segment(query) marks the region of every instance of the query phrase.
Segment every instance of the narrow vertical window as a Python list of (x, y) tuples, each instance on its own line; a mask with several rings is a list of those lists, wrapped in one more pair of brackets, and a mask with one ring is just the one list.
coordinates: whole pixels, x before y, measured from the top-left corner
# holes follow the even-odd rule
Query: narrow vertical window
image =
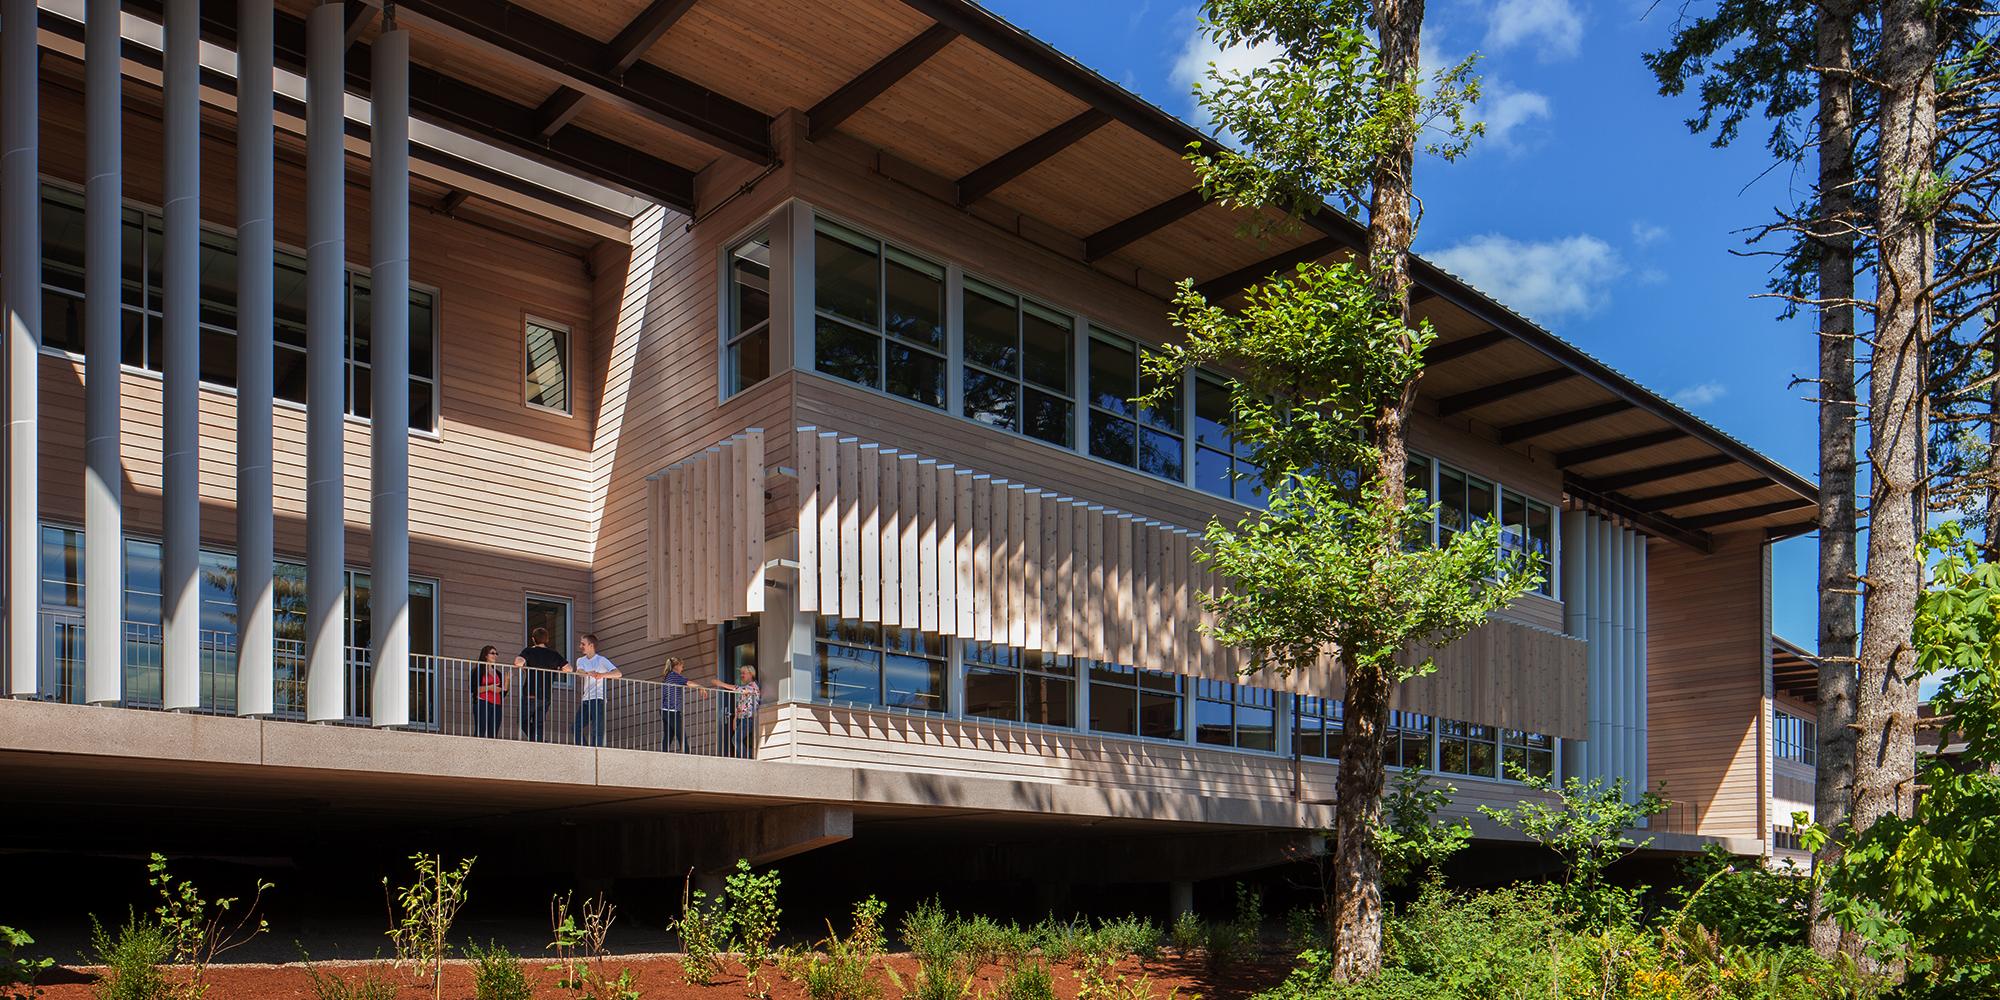
[(944, 269), (841, 226), (822, 220), (817, 225), (815, 244), (815, 366), (820, 372), (943, 410), (945, 403)]
[(1525, 569), (1533, 562), (1542, 576), (1536, 592), (1546, 595), (1553, 595), (1555, 569), (1553, 562), (1553, 512), (1550, 506), (1528, 498), (1511, 490), (1504, 490), (1501, 495), (1502, 547), (1518, 567)]
[(1074, 406), (1071, 368), (1073, 323), (1070, 317), (973, 279), (964, 282), (964, 415), (982, 423), (1065, 447), (1070, 445)]
[(1265, 502), (1261, 478), (1264, 470), (1251, 461), (1251, 447), (1239, 440), (1235, 431), (1231, 391), (1224, 379), (1206, 372), (1197, 372), (1195, 384), (1192, 432), (1195, 438), (1195, 485), (1206, 491), (1248, 505), (1262, 507)]
[(770, 373), (770, 303), (771, 251), (768, 231), (762, 231), (733, 248), (729, 253), (723, 384), (725, 396), (734, 394), (765, 379)]
[(570, 332), (567, 328), (530, 319), (524, 325), (524, 359), (525, 401), (529, 406), (571, 414), (569, 362)]
[(1132, 340), (1093, 328), (1089, 354), (1089, 448), (1091, 455), (1175, 481), (1184, 481), (1183, 435), (1180, 392), (1170, 392), (1160, 406), (1141, 407), (1132, 401), (1156, 387), (1154, 382), (1142, 374), (1141, 363), (1147, 352)]

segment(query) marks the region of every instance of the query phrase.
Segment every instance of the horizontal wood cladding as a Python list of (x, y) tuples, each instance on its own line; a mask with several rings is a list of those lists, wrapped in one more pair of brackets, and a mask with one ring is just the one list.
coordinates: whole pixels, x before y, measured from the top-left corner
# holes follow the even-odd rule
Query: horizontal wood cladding
[(1692, 833), (1764, 839), (1766, 821), (1763, 734), (1765, 713), (1764, 668), (1769, 649), (1767, 570), (1768, 549), (1759, 530), (1717, 536), (1716, 552), (1708, 557), (1671, 542), (1654, 541), (1648, 547), (1648, 777), (1655, 786), (1665, 783), (1665, 797), (1692, 810), (1699, 818)]
[[(506, 647), (523, 633), (523, 597), (531, 590), (576, 601), (579, 631), (586, 626), (590, 595), (590, 414), (595, 405), (593, 344), (579, 334), (569, 344), (573, 416), (528, 408), (523, 399), (523, 323), (527, 315), (587, 331), (593, 308), (582, 259), (563, 251), (459, 221), (417, 206), (410, 219), (412, 282), (437, 292), (439, 433), (410, 436), (411, 572), (440, 582), (440, 654), (467, 656), (489, 641)], [(48, 521), (80, 525), (83, 488), (83, 366), (79, 360), (46, 354), (40, 359), (42, 515)], [(124, 516), (129, 534), (157, 537), (160, 529), (162, 384), (156, 373), (126, 369), (121, 376)], [(226, 388), (202, 387), (199, 420), (201, 531), (206, 546), (234, 550), (236, 395)], [(295, 560), (305, 553), (304, 409), (282, 401), (274, 405), (274, 502), (277, 552)], [(84, 179), (81, 97), (67, 87), (44, 85), (41, 171), (50, 181), (79, 187)], [(124, 121), (125, 196), (138, 204), (158, 204), (162, 158), (153, 91), (133, 84)], [(346, 561), (366, 569), (371, 478), (368, 423), (348, 417), (345, 421)], [(210, 122), (202, 145), (202, 217), (212, 227), (234, 224), (234, 150), (229, 131)], [(294, 248), (304, 246), (304, 175), (299, 163), (281, 147), (276, 174), (276, 239)], [(347, 203), (348, 261), (358, 267), (368, 262), (369, 215), (365, 167), (351, 161)]]

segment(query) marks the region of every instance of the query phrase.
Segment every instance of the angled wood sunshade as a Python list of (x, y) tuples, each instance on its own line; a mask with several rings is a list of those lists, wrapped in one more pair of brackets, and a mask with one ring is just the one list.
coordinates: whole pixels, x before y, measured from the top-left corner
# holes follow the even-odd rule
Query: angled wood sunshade
[(762, 429), (749, 429), (656, 473), (649, 481), (649, 634), (657, 639), (682, 634), (695, 625), (721, 623), (765, 610), (765, 443)]

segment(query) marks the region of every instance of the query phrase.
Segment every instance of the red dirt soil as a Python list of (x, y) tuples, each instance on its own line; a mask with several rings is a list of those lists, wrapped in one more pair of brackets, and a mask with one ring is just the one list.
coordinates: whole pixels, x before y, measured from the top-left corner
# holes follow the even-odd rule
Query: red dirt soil
[[(1210, 976), (1198, 961), (1168, 955), (1145, 963), (1127, 959), (1117, 970), (1129, 978), (1151, 977), (1153, 1000), (1240, 1000), (1274, 985), (1285, 976), (1288, 962), (1268, 959), (1242, 965), (1220, 976)], [(614, 979), (622, 967), (637, 973), (639, 990), (646, 1000), (739, 1000), (749, 995), (740, 974), (727, 975), (707, 987), (685, 984), (677, 957), (669, 955), (607, 957), (601, 969)], [(210, 968), (208, 1000), (316, 1000), (306, 971), (299, 962), (280, 965), (233, 965)], [(64, 967), (51, 970), (41, 978), (44, 1000), (92, 1000), (98, 968)], [(314, 964), (320, 972), (355, 979), (372, 966), (384, 980), (399, 985), (398, 1000), (430, 998), (429, 989), (415, 985), (410, 975), (381, 963), (327, 962)], [(443, 995), (450, 1000), (473, 1000), (472, 968), (468, 962), (457, 961), (447, 964)], [(544, 970), (545, 960), (531, 955), (524, 960), (539, 999), (577, 996), (557, 989), (555, 973)], [(770, 1000), (806, 1000), (798, 983), (783, 979), (774, 966), (763, 970)], [(992, 996), (1003, 972), (998, 965), (981, 968), (970, 995), (981, 1000)], [(1058, 1000), (1075, 1000), (1078, 987), (1071, 968), (1057, 966), (1054, 979)], [(893, 955), (884, 962), (904, 984), (913, 983), (917, 964), (906, 955)], [(902, 992), (884, 975), (884, 997), (895, 998)], [(740, 973), (740, 967), (730, 963), (731, 972)]]

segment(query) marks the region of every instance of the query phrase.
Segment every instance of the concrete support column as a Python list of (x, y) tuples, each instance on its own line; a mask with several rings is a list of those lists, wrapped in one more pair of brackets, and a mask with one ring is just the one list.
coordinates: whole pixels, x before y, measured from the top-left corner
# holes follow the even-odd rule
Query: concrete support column
[(163, 50), (164, 215), (162, 253), (163, 319), (163, 421), (162, 621), (163, 707), (169, 710), (198, 708), (201, 702), (199, 584), (200, 518), (199, 478), (200, 142), (200, 0), (169, 0), (165, 16)]
[(6, 456), (5, 611), (8, 694), (32, 698), (38, 691), (39, 512), (38, 507), (38, 368), (41, 340), (38, 59), (37, 48), (38, 17), (36, 0), (5, 0), (0, 5), (0, 217), (8, 221), (0, 230), (0, 302), (5, 311), (6, 409)]
[(344, 6), (336, 1), (314, 8), (307, 22), (307, 343), (307, 720), (336, 722), (345, 716), (344, 515), (344, 442), (346, 317), (344, 201)]
[(89, 0), (86, 10), (85, 68), (86, 84), (85, 330), (84, 637), (85, 700), (96, 705), (121, 701), (123, 676), (121, 387), (122, 315), (122, 86), (119, 0)]
[(409, 548), (409, 206), (408, 125), (409, 91), (409, 34), (391, 24), (376, 40), (372, 48), (371, 141), (371, 429), (372, 481), (371, 534), (372, 722), (377, 726), (403, 726), (410, 721)]
[(236, 498), (237, 572), (237, 714), (258, 717), (274, 713), (273, 612), (273, 553), (272, 465), (274, 254), (273, 12), (269, 0), (240, 0), (238, 18), (237, 123), (237, 483)]
[(1194, 902), (1194, 882), (1187, 880), (1179, 880), (1169, 883), (1169, 920), (1175, 919), (1185, 914), (1195, 913)]

